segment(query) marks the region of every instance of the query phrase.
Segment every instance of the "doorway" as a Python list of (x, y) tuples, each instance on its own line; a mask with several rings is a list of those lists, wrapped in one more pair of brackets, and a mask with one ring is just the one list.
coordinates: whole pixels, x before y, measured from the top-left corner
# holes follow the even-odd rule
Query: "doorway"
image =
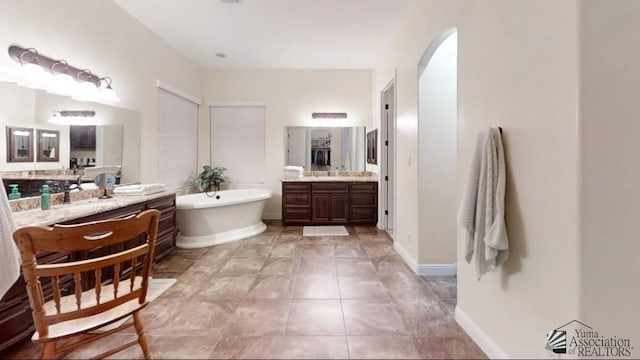
[(418, 209), (419, 263), (423, 265), (423, 275), (451, 275), (455, 274), (457, 228), (456, 224), (457, 206), (456, 196), (457, 130), (457, 34), (456, 28), (450, 28), (436, 37), (426, 50), (418, 66)]
[(394, 216), (395, 210), (395, 132), (396, 125), (395, 106), (395, 78), (381, 91), (381, 137), (380, 141), (381, 147), (381, 182), (382, 228), (387, 231), (392, 238), (394, 237), (394, 228), (395, 220)]

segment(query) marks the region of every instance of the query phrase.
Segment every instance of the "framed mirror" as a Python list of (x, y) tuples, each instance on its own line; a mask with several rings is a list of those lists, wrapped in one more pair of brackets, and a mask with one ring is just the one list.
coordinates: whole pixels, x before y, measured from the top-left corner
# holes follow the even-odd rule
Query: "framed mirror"
[(365, 171), (365, 127), (315, 127), (289, 126), (287, 130), (287, 144), (286, 161), (287, 165), (302, 166), (305, 171)]
[(59, 162), (59, 155), (60, 151), (59, 146), (60, 132), (53, 130), (37, 129), (37, 137), (38, 141), (37, 152), (37, 162)]
[(367, 133), (367, 163), (370, 164), (377, 164), (377, 134), (378, 130), (376, 129)]
[(7, 162), (33, 162), (33, 129), (27, 128), (6, 126), (7, 146)]

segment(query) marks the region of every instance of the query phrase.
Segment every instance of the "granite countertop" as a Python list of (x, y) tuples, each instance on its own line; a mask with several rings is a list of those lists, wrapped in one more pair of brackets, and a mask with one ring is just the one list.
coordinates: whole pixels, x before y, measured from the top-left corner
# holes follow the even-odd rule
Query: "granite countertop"
[(378, 182), (378, 178), (374, 175), (364, 176), (344, 176), (341, 175), (337, 176), (304, 176), (300, 178), (292, 179), (284, 178), (280, 180), (283, 182)]
[[(60, 174), (58, 175), (8, 175), (10, 176), (5, 175), (1, 178), (4, 180), (59, 180), (63, 181), (66, 180), (74, 182), (77, 181), (79, 175), (72, 175)], [(82, 176), (81, 179), (83, 181), (89, 181), (93, 182), (95, 180), (95, 176)]]
[(50, 225), (67, 221), (98, 213), (128, 206), (134, 204), (143, 202), (171, 194), (170, 192), (161, 192), (150, 195), (135, 195), (131, 196), (115, 195), (108, 199), (104, 199), (92, 198), (84, 200), (75, 201), (70, 204), (64, 204), (52, 205), (49, 210), (34, 209), (22, 211), (13, 212), (13, 218), (16, 226), (29, 225)]

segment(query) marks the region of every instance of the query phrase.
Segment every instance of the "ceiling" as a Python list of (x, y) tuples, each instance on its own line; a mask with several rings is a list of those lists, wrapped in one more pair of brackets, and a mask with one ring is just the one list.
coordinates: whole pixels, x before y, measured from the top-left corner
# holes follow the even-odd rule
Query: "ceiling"
[[(123, 9), (173, 47), (203, 68), (306, 69), (366, 69), (374, 67), (376, 57), (394, 30), (398, 19), (408, 0), (240, 0), (235, 4), (224, 0), (113, 0)], [(225, 58), (217, 57), (216, 53), (226, 54)]]

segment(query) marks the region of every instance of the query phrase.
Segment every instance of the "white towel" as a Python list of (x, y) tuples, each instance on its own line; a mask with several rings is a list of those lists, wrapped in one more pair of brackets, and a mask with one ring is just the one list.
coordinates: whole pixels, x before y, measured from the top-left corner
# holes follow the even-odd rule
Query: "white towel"
[(509, 258), (509, 246), (506, 225), (504, 218), (504, 200), (506, 180), (504, 152), (500, 132), (495, 127), (482, 132), (478, 136), (471, 163), (469, 177), (457, 222), (464, 232), (464, 252), (466, 261), (470, 263), (474, 255), (475, 258), (477, 278), (479, 279), (490, 270), (501, 264)]
[(298, 166), (288, 165), (283, 168), (284, 171), (296, 171), (303, 172), (304, 170), (304, 168), (300, 166)]
[(147, 195), (164, 191), (165, 189), (165, 185), (161, 183), (154, 183), (152, 184), (138, 184), (121, 186), (114, 188), (113, 194), (124, 195)]
[[(7, 195), (4, 186), (0, 186), (2, 188), (0, 191), (0, 298), (5, 294), (18, 278), (20, 274), (20, 264), (19, 251), (13, 240), (13, 233), (15, 226)], [(0, 185), (2, 182), (0, 177), (0, 179)]]

